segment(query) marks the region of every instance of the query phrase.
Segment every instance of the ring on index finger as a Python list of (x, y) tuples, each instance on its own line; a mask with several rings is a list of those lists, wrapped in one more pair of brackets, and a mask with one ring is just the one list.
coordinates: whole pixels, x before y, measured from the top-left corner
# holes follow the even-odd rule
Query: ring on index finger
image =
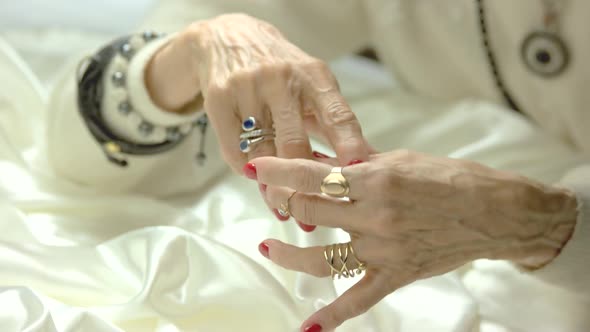
[(278, 212), (281, 216), (286, 218), (291, 216), (290, 208), (289, 204), (291, 199), (297, 192), (298, 191), (294, 191), (288, 198), (284, 204), (283, 202), (278, 210)]

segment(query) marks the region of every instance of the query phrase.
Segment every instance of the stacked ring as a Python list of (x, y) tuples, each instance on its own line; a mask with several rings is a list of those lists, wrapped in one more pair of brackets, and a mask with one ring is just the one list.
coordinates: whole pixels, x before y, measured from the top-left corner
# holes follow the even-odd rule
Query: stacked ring
[(246, 153), (251, 152), (252, 146), (265, 141), (274, 139), (274, 129), (261, 129), (257, 128), (257, 120), (253, 117), (248, 117), (242, 122), (242, 126), (243, 132), (240, 136), (239, 148), (242, 153)]
[[(359, 275), (366, 270), (366, 264), (360, 261), (357, 257), (350, 241), (346, 243), (342, 243), (329, 245), (324, 248), (324, 257), (330, 268), (331, 272), (331, 277), (334, 279), (337, 275), (340, 280), (341, 277), (348, 278)], [(350, 256), (357, 263), (355, 268), (351, 269), (346, 265)]]

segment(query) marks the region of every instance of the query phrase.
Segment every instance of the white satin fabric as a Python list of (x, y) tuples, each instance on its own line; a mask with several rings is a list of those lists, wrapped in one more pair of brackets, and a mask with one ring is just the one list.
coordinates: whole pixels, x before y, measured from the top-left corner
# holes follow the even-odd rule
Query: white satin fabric
[[(197, 197), (179, 197), (171, 201), (131, 195), (99, 195), (46, 174), (43, 169), (31, 167), (41, 136), (44, 89), (22, 64), (0, 68), (5, 83), (0, 92), (0, 324), (0, 331), (274, 331), (297, 331), (299, 325), (310, 313), (331, 301), (350, 285), (350, 281), (332, 281), (283, 270), (271, 264), (258, 253), (257, 244), (269, 236), (303, 246), (347, 240), (345, 234), (328, 229), (319, 229), (310, 234), (301, 232), (293, 223), (281, 223), (275, 220), (259, 197), (256, 184), (236, 175), (228, 175)], [(379, 69), (360, 60), (349, 60), (334, 65), (344, 93), (359, 116), (369, 139), (380, 150), (407, 148), (435, 154), (477, 160), (494, 167), (513, 170), (550, 182), (557, 181), (565, 170), (583, 161), (566, 147), (537, 131), (518, 116), (484, 103), (467, 101), (443, 105), (400, 93)], [(466, 267), (460, 271), (412, 284), (391, 295), (363, 316), (345, 323), (338, 331), (445, 331), (472, 332), (526, 331), (536, 321), (534, 308), (519, 308), (521, 314), (504, 319), (501, 311), (494, 309), (494, 295), (484, 293), (497, 284), (492, 273)], [(546, 294), (546, 289), (562, 299), (566, 294), (505, 267), (516, 280), (512, 284), (526, 297), (528, 292)], [(556, 314), (550, 321), (578, 332), (584, 321), (569, 322), (567, 317)], [(558, 309), (549, 302), (547, 312)], [(544, 324), (537, 331), (549, 331)], [(504, 289), (512, 293), (510, 282)]]

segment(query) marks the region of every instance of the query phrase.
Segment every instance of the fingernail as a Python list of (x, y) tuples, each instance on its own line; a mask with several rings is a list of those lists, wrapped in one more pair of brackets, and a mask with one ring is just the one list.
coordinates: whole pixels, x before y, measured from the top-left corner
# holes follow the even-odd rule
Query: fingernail
[(250, 179), (255, 180), (257, 179), (257, 173), (255, 164), (251, 163), (246, 163), (243, 168), (243, 172), (246, 177)]
[(276, 217), (281, 221), (285, 221), (289, 220), (290, 217), (288, 216), (284, 216), (279, 213), (277, 209), (274, 209), (272, 210)]
[(262, 255), (268, 259), (269, 257), (269, 248), (267, 244), (263, 242), (261, 242), (258, 247), (259, 250)]
[(312, 153), (314, 157), (319, 158), (328, 158), (330, 157), (322, 153), (316, 151), (312, 151), (314, 152)]
[(352, 160), (352, 161), (348, 163), (348, 167), (349, 166), (362, 163), (364, 161), (360, 160)]
[(261, 193), (266, 193), (267, 187), (267, 185), (265, 184), (259, 184), (259, 189)]
[(321, 325), (317, 324), (314, 324), (309, 326), (305, 328), (304, 327), (304, 332), (321, 332), (322, 330), (322, 329)]
[(303, 231), (307, 232), (311, 232), (315, 230), (316, 228), (316, 226), (314, 225), (310, 225), (303, 223), (299, 221), (296, 221), (299, 226)]

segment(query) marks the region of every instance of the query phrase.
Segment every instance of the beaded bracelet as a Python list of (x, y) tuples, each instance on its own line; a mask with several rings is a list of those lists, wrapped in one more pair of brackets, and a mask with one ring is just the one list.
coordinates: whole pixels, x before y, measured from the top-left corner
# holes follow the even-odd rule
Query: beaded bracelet
[[(131, 37), (127, 36), (118, 39), (101, 49), (94, 55), (82, 61), (78, 69), (78, 109), (87, 127), (94, 138), (100, 145), (108, 160), (116, 165), (123, 167), (128, 166), (128, 162), (124, 155), (149, 155), (162, 153), (171, 150), (183, 141), (195, 127), (199, 128), (201, 136), (200, 148), (196, 158), (201, 166), (206, 158), (204, 151), (204, 145), (206, 130), (208, 126), (206, 114), (193, 122), (188, 132), (181, 132), (178, 127), (166, 127), (166, 139), (160, 143), (145, 144), (130, 142), (114, 133), (109, 129), (104, 120), (101, 106), (104, 93), (105, 73), (107, 67), (116, 55), (120, 55), (129, 62), (139, 49), (132, 46)], [(126, 88), (126, 71), (115, 71), (110, 78), (113, 85), (122, 88)], [(137, 130), (144, 136), (149, 136), (157, 126), (142, 118)], [(123, 115), (128, 115), (134, 111), (131, 101), (127, 99), (118, 103), (118, 111)], [(146, 44), (161, 37), (160, 34), (148, 31), (141, 34), (141, 37)]]

